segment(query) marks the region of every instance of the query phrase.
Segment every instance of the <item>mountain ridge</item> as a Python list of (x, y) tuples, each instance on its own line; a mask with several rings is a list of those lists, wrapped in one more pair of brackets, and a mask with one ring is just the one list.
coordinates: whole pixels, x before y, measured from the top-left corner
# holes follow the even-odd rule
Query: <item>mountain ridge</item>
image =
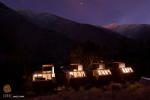
[[(61, 33), (71, 39), (76, 40), (82, 42), (88, 41), (89, 40), (100, 45), (102, 44), (107, 45), (111, 44), (116, 45), (119, 43), (117, 41), (119, 38), (121, 42), (122, 40), (126, 38), (113, 31), (105, 29), (106, 28), (101, 27), (97, 27), (92, 25), (79, 23), (58, 17), (57, 16), (46, 13), (44, 15), (42, 14), (35, 14), (30, 12), (22, 11), (24, 12), (19, 11), (19, 13), (23, 15), (27, 20), (37, 25), (38, 26), (47, 30), (52, 30)], [(106, 42), (103, 42), (104, 41)]]
[(109, 25), (103, 26), (109, 29), (113, 29), (112, 30), (117, 32), (121, 34), (130, 38), (139, 39), (140, 40), (149, 39), (150, 37), (150, 33), (149, 35), (150, 31), (150, 25), (148, 24), (121, 24), (123, 25), (115, 24), (111, 24)]

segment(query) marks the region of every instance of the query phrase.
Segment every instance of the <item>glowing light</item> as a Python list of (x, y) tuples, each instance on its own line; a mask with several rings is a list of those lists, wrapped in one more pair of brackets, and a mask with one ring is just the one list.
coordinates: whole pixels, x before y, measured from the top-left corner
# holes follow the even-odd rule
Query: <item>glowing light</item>
[(38, 77), (42, 77), (44, 75), (40, 74), (37, 74)]
[(78, 3), (81, 5), (82, 5), (85, 3), (83, 2)]
[(39, 75), (35, 74), (32, 76), (36, 77)]
[(104, 76), (111, 75), (111, 71), (108, 69), (95, 69), (97, 70), (93, 70), (93, 76), (97, 76), (96, 77), (100, 76)]
[(73, 71), (77, 71), (77, 69), (73, 69)]
[(71, 71), (66, 74), (69, 74), (67, 78), (70, 78), (68, 79), (73, 78), (81, 78), (86, 77), (86, 75), (84, 71)]
[(104, 69), (105, 66), (102, 64), (100, 64), (98, 69)]
[(70, 75), (73, 75), (73, 72), (69, 72)]
[(125, 63), (119, 63), (119, 68), (124, 68), (125, 67)]
[(52, 73), (52, 77), (55, 77), (55, 75), (56, 74)]
[(42, 65), (42, 67), (51, 67), (55, 65), (52, 64), (46, 64)]
[(107, 71), (109, 75), (111, 75), (111, 71), (108, 69)]
[(54, 73), (54, 67), (52, 67), (52, 73)]
[(83, 66), (82, 65), (78, 65), (78, 71), (82, 71), (83, 70)]
[(124, 68), (120, 68), (123, 74), (124, 73), (133, 73), (133, 69), (130, 67), (126, 67)]

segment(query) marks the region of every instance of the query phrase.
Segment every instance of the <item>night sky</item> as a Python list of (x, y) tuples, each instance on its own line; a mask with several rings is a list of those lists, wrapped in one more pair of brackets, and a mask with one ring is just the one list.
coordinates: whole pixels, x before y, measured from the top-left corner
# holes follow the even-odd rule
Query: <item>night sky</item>
[(0, 0), (1, 1), (11, 8), (16, 9), (14, 10), (30, 9), (37, 12), (47, 12), (69, 19), (79, 22), (92, 24), (97, 25), (104, 25), (112, 23), (127, 24), (150, 24), (150, 0)]

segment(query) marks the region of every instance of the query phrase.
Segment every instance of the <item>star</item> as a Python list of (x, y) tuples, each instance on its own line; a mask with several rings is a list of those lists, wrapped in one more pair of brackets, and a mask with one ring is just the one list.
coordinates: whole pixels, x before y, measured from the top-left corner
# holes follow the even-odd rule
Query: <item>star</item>
[(85, 3), (83, 2), (78, 3), (81, 5), (82, 5)]

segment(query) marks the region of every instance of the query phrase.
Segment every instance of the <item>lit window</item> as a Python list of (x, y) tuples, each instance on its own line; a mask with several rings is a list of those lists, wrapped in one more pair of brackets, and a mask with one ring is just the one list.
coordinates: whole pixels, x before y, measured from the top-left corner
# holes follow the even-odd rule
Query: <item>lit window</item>
[(73, 75), (73, 72), (68, 73), (71, 75)]
[(86, 76), (84, 71), (72, 71), (74, 72), (69, 72), (69, 78), (79, 78), (86, 77)]
[(125, 68), (125, 63), (119, 63), (119, 68)]
[(82, 71), (83, 70), (83, 66), (82, 65), (78, 65), (78, 71)]
[(33, 77), (37, 77), (37, 74), (34, 74)]
[(133, 69), (130, 67), (124, 67), (126, 68), (121, 68), (121, 71), (124, 73), (133, 73)]
[(77, 69), (73, 69), (73, 71), (77, 71)]
[(56, 74), (52, 73), (52, 77), (55, 77), (55, 75)]
[(105, 74), (104, 70), (101, 70), (102, 74), (105, 75)]
[(98, 69), (104, 69), (104, 65), (102, 64), (100, 64)]
[(109, 70), (106, 71), (110, 74), (108, 75), (111, 75), (111, 71)]
[[(111, 75), (111, 71), (108, 69), (96, 69), (98, 70), (93, 70), (93, 75), (96, 76), (98, 75), (101, 76)], [(97, 73), (97, 74), (96, 75), (96, 73)]]
[(99, 70), (98, 69), (98, 74), (101, 75), (102, 75), (101, 71)]
[(105, 74), (108, 75), (108, 71), (106, 70), (104, 70)]
[(39, 74), (36, 76), (41, 77), (42, 77), (42, 74)]

